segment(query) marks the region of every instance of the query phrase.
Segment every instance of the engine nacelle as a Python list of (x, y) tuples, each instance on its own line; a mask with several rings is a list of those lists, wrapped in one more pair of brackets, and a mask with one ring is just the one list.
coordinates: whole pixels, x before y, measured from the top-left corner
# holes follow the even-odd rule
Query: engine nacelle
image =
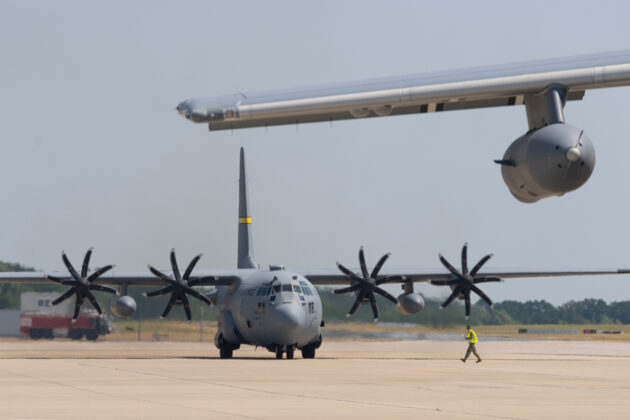
[(418, 313), (424, 309), (425, 303), (423, 298), (420, 294), (412, 293), (404, 293), (398, 296), (398, 303), (395, 308), (400, 312), (407, 315), (412, 314)]
[(126, 295), (120, 296), (113, 299), (112, 300), (109, 307), (111, 312), (117, 317), (122, 318), (127, 318), (132, 316), (136, 311), (137, 306), (135, 300), (131, 296)]
[(554, 123), (528, 133), (512, 143), (504, 154), (503, 160), (498, 162), (502, 164), (502, 176), (511, 193), (522, 202), (531, 203), (550, 196), (558, 196), (581, 187), (590, 177), (595, 165), (595, 150), (590, 140), (582, 130), (565, 123)]

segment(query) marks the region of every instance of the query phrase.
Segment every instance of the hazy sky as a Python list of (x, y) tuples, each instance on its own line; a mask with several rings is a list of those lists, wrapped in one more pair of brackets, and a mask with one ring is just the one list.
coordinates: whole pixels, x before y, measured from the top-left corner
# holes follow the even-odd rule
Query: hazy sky
[[(438, 251), (458, 266), (461, 245), (468, 240), (471, 260), (495, 252), (489, 267), (504, 269), (584, 269), (630, 267), (630, 193), (628, 87), (587, 92), (583, 101), (566, 104), (566, 121), (585, 130), (597, 150), (595, 173), (584, 187), (563, 197), (528, 205), (514, 200), (503, 183), (498, 166), (491, 162), (527, 129), (524, 106), (307, 125), (210, 133), (205, 125), (192, 124), (179, 116), (173, 108), (185, 98), (308, 85), (624, 49), (630, 48), (629, 2), (409, 2), (356, 1), (304, 2), (104, 1), (0, 1), (0, 140), (2, 147), (0, 178), (2, 184), (0, 260), (18, 262), (44, 270), (63, 269), (59, 253), (64, 248), (77, 266), (87, 248), (94, 245), (94, 265), (113, 263), (126, 270), (144, 270), (147, 263), (166, 267), (170, 248), (176, 247), (182, 265), (197, 253), (204, 252), (201, 268), (234, 268), (236, 261), (238, 149), (244, 145), (247, 153), (255, 255), (258, 264), (281, 263), (290, 267), (331, 268), (337, 260), (356, 267), (358, 247), (364, 245), (371, 266), (384, 252), (393, 252), (387, 267), (439, 269)], [(616, 278), (513, 280), (483, 288), (494, 299), (546, 299), (554, 303), (589, 297), (630, 300), (630, 275)], [(424, 285), (422, 292), (438, 296), (446, 290)]]

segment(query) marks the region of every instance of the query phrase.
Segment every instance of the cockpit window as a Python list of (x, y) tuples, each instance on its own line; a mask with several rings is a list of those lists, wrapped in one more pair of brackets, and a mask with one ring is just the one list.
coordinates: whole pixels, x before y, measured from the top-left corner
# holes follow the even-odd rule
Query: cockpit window
[(301, 287), (297, 285), (293, 285), (292, 287), (294, 292), (298, 293), (298, 294), (302, 293)]
[(292, 287), (291, 284), (284, 284), (281, 286), (281, 290), (284, 292), (290, 292), (292, 291)]
[(303, 292), (306, 295), (311, 296), (312, 294), (312, 293), (309, 287), (305, 286), (302, 286)]

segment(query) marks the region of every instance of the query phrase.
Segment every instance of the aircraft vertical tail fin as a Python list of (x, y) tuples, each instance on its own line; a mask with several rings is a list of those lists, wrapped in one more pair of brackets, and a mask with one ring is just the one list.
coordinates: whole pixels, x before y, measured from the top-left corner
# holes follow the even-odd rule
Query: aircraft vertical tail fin
[(241, 146), (240, 153), (239, 191), (238, 248), (238, 255), (237, 268), (241, 269), (250, 268), (257, 268), (253, 258), (251, 233), (250, 229), (251, 219), (248, 209), (247, 198), (247, 183), (245, 165), (245, 159), (244, 150)]

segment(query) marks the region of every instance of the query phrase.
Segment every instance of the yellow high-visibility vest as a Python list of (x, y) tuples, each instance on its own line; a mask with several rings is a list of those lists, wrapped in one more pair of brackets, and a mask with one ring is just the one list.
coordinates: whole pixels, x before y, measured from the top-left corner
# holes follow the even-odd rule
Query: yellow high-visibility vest
[(476, 333), (471, 329), (470, 329), (467, 334), (467, 339), (469, 342), (470, 343), (477, 343), (478, 341), (478, 339)]

